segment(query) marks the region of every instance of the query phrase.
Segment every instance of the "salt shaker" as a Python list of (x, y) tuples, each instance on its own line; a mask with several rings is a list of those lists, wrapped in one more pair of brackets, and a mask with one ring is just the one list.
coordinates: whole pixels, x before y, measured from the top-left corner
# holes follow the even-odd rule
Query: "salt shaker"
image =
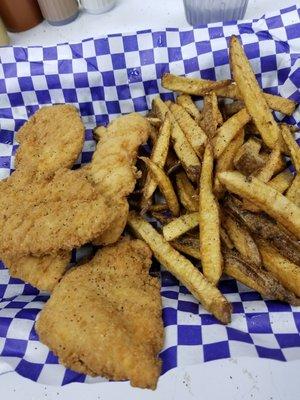
[(71, 22), (77, 18), (79, 11), (79, 6), (77, 0), (38, 0), (42, 13), (45, 19), (52, 25), (58, 26), (67, 24)]
[(88, 12), (92, 14), (99, 14), (104, 13), (109, 11), (115, 6), (116, 2), (116, 0), (81, 0), (81, 4), (84, 9)]

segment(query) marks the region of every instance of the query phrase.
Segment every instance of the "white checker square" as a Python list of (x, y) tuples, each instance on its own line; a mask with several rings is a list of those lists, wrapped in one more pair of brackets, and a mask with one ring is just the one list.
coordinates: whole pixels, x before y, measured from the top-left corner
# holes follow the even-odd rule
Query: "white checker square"
[(1, 156), (11, 156), (12, 150), (12, 146), (8, 144), (0, 143), (0, 152)]
[(11, 308), (3, 308), (0, 313), (1, 317), (10, 318), (12, 318), (12, 320), (19, 311), (19, 309)]
[(16, 318), (14, 318), (11, 322), (7, 332), (7, 337), (15, 339), (28, 340), (32, 328), (34, 324), (34, 321), (26, 319)]
[(198, 57), (198, 61), (200, 72), (201, 74), (201, 70), (203, 70), (213, 68), (215, 67), (214, 62), (213, 56), (212, 53), (208, 53), (208, 54), (201, 55), (201, 53)]
[[(0, 354), (1, 354), (4, 348), (5, 342), (6, 339), (2, 337), (0, 337)], [(1, 359), (0, 368), (0, 375), (2, 372), (2, 361)]]
[(36, 92), (32, 91), (23, 91), (22, 94), (23, 99), (25, 104), (38, 104), (37, 95), (36, 97)]
[(100, 55), (95, 58), (97, 58), (97, 62), (99, 69), (99, 71), (109, 71), (113, 70), (112, 59), (110, 55), (108, 54), (103, 54), (105, 55)]
[(238, 341), (230, 340), (229, 343), (229, 347), (231, 358), (235, 358), (247, 356), (245, 357), (256, 357), (258, 356), (256, 348), (252, 344)]
[(181, 49), (182, 55), (183, 60), (199, 56), (197, 54), (196, 47), (194, 42), (184, 45)]
[(56, 60), (46, 60), (48, 61), (44, 62), (44, 71), (45, 75), (58, 75), (58, 64)]
[(227, 42), (225, 38), (223, 37), (219, 37), (221, 38), (215, 38), (211, 40), (211, 45), (212, 51), (215, 51), (227, 49)]
[(36, 75), (31, 77), (35, 90), (47, 90), (48, 88), (48, 86), (46, 78), (44, 75)]
[(137, 35), (138, 49), (141, 50), (153, 49), (153, 44), (152, 35), (148, 33), (141, 33)]
[(130, 83), (129, 88), (131, 96), (132, 99), (140, 97), (143, 93), (143, 91), (141, 91), (141, 87), (143, 87), (141, 82), (136, 82), (138, 83)]
[(169, 60), (168, 51), (166, 47), (158, 47), (153, 49), (154, 53), (154, 60), (155, 64), (165, 63), (169, 63)]
[(152, 65), (148, 65), (142, 66), (141, 71), (142, 78), (143, 82), (150, 80), (156, 79), (156, 69), (154, 64), (150, 64)]
[(233, 313), (231, 322), (228, 326), (232, 328), (236, 329), (243, 332), (247, 332), (248, 331), (248, 327), (246, 318), (244, 314), (234, 314)]
[(98, 71), (91, 71), (87, 73), (89, 85), (89, 87), (95, 87), (102, 86), (102, 78)]
[(134, 68), (140, 65), (139, 51), (132, 51), (124, 54), (125, 58), (126, 66), (128, 68)]
[(231, 74), (230, 67), (228, 64), (226, 65), (219, 66), (215, 68), (216, 80), (231, 79)]
[(43, 59), (43, 48), (41, 47), (28, 47), (28, 61), (31, 62), (41, 62)]
[(15, 62), (15, 58), (14, 54), (13, 47), (3, 47), (5, 48), (1, 48), (1, 62), (2, 64)]
[(195, 42), (210, 41), (209, 31), (207, 27), (206, 29), (205, 27), (203, 28), (199, 28), (194, 30), (194, 36)]
[[(277, 87), (277, 80), (274, 75), (274, 71), (270, 71), (268, 72), (263, 72), (261, 77), (262, 87), (265, 88), (271, 87), (276, 85)], [(276, 81), (275, 83), (274, 79), (275, 77)]]
[[(8, 169), (0, 168), (0, 180), (7, 178), (9, 175), (9, 171)], [(1, 281), (2, 283), (2, 280)]]
[(168, 45), (168, 47), (181, 47), (180, 39), (179, 34), (177, 30), (173, 31), (166, 31), (166, 41)]
[(109, 42), (110, 52), (112, 54), (124, 53), (123, 37), (121, 36), (114, 36), (109, 38)]
[(243, 304), (245, 312), (246, 313), (259, 313), (268, 312), (268, 309), (265, 302), (261, 300), (256, 300), (252, 301), (244, 301)]
[(58, 386), (61, 386), (62, 384), (65, 371), (65, 368), (60, 364), (45, 364), (39, 376), (39, 382), (45, 383), (46, 381), (48, 385)]
[(26, 361), (36, 363), (45, 363), (48, 355), (49, 353), (49, 348), (45, 345), (40, 342), (41, 341), (33, 340), (35, 341), (30, 340), (27, 345), (25, 357), (24, 357)]
[(71, 47), (67, 44), (59, 44), (57, 47), (57, 56), (58, 60), (70, 59), (74, 58), (72, 56), (72, 52)]
[(163, 308), (168, 308), (166, 307), (174, 308), (176, 310), (178, 305), (178, 301), (177, 299), (173, 299), (163, 296), (163, 292), (162, 295), (162, 300)]
[(52, 89), (50, 90), (49, 90), (51, 98), (51, 102), (52, 104), (63, 103), (65, 102), (65, 100), (62, 89)]
[(200, 318), (199, 314), (194, 314), (189, 312), (179, 311), (177, 315), (177, 321), (178, 325), (194, 325), (198, 326), (201, 325), (201, 316)]
[(31, 76), (30, 63), (26, 62), (18, 62), (17, 64), (16, 62), (17, 72), (17, 76), (20, 77), (27, 77)]
[(91, 96), (91, 92), (85, 88), (76, 88), (76, 91), (78, 103), (90, 102), (92, 101)]
[(119, 70), (115, 70), (114, 73), (115, 82), (116, 86), (127, 84), (128, 84), (128, 80), (127, 71), (126, 69), (121, 69)]
[(107, 114), (107, 108), (106, 110), (105, 102), (99, 101), (95, 102), (93, 102), (93, 106), (95, 115), (100, 115)]
[(299, 360), (300, 358), (300, 348), (298, 347), (293, 347), (291, 348), (285, 348), (281, 349), (281, 350), (287, 361)]
[(237, 25), (231, 26), (233, 25), (224, 25), (223, 28), (224, 36), (226, 37), (230, 37), (232, 35), (239, 35), (239, 30)]
[[(91, 140), (87, 141), (85, 141), (83, 148), (83, 152), (94, 152), (96, 146), (95, 141)], [(95, 126), (95, 123), (94, 124)]]
[(277, 341), (275, 336), (273, 334), (269, 334), (263, 333), (262, 334), (256, 333), (251, 333), (251, 336), (255, 345), (258, 346), (269, 348), (278, 349), (279, 347), (279, 345)]
[(115, 86), (111, 87), (105, 87), (104, 85), (104, 91), (105, 101), (114, 101), (118, 100), (118, 96), (116, 87)]
[(170, 343), (177, 343), (178, 341), (178, 334), (177, 329), (178, 329), (177, 325), (169, 325), (164, 328), (164, 333), (165, 337), (163, 350), (164, 350), (170, 346)]
[(82, 52), (83, 58), (87, 58), (94, 57), (95, 55), (95, 47), (94, 42), (93, 40), (90, 40), (82, 42)]
[(276, 48), (275, 41), (271, 41), (267, 40), (268, 41), (261, 41), (259, 42), (260, 54), (261, 56), (265, 56), (272, 55), (276, 54)]
[(213, 325), (202, 325), (201, 330), (202, 328), (202, 340), (203, 344), (208, 344), (220, 342), (224, 341), (228, 341), (228, 337), (226, 329), (226, 327), (222, 325), (211, 324)]
[(298, 10), (297, 9), (288, 13), (281, 14), (282, 21), (284, 26), (288, 26), (293, 24), (300, 21), (299, 20)]
[(129, 113), (133, 111), (133, 104), (131, 100), (120, 100), (119, 102), (121, 113), (121, 114), (125, 114)]
[(198, 345), (195, 346), (179, 345), (177, 347), (177, 364), (181, 366), (200, 364), (204, 361), (203, 352), (203, 347)]
[(8, 284), (5, 293), (5, 298), (11, 298), (17, 296), (18, 296), (18, 294), (22, 293), (22, 292), (24, 288), (24, 284)]
[(183, 61), (181, 60), (177, 60), (179, 61), (174, 61), (169, 63), (170, 69), (172, 72), (173, 73), (177, 75), (186, 75), (186, 74)]
[[(288, 38), (287, 39), (287, 35), (286, 30), (281, 27), (277, 28), (272, 29), (272, 35), (275, 37), (280, 38), (281, 43), (282, 42), (286, 42)], [(297, 38), (297, 45), (299, 41), (299, 38)]]
[(87, 65), (86, 60), (85, 60), (82, 58), (77, 58), (72, 60), (72, 69), (74, 73), (85, 73), (87, 70)]
[[(1, 108), (11, 108), (10, 102), (8, 97), (7, 94), (0, 94), (0, 100)], [(0, 125), (3, 127), (3, 124)]]
[(18, 79), (15, 77), (11, 77), (13, 78), (5, 78), (6, 90), (7, 88), (7, 93), (17, 93), (21, 92)]
[(292, 312), (271, 312), (269, 315), (270, 321), (270, 325), (271, 323), (273, 333), (279, 334), (282, 333), (298, 333), (298, 332)]
[(60, 81), (61, 81), (61, 85), (62, 89), (74, 89), (74, 79), (73, 74), (69, 73), (70, 74), (64, 74)]

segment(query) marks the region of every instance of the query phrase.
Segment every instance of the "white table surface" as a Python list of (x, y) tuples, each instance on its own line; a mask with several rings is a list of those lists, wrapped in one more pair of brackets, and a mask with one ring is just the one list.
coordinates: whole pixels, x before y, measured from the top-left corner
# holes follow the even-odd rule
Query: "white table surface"
[[(216, 361), (195, 366), (174, 369), (160, 378), (156, 392), (134, 389), (127, 383), (71, 384), (61, 388), (46, 386), (34, 383), (21, 377), (14, 373), (8, 373), (0, 376), (0, 400), (70, 400), (113, 400), (117, 399), (128, 400), (166, 399), (171, 400), (197, 399), (214, 400), (296, 400), (300, 399), (300, 383), (299, 379), (300, 361), (285, 363), (275, 361), (250, 358), (241, 358)], [(116, 8), (107, 14), (95, 16), (83, 13), (72, 24), (61, 27), (53, 27), (44, 22), (34, 29), (18, 34), (11, 34), (12, 44), (25, 45), (43, 45), (69, 41), (73, 42), (89, 37), (94, 37), (111, 33), (134, 31), (146, 28), (178, 27), (186, 25), (183, 8), (182, 0), (119, 0)], [(245, 18), (256, 18), (267, 12), (295, 4), (300, 4), (299, 0), (249, 0), (249, 4)]]

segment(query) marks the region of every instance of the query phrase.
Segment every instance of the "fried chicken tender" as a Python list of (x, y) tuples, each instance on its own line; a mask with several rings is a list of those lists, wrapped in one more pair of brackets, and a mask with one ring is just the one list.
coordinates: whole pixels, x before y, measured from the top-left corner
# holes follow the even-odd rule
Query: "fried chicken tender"
[(133, 113), (120, 117), (114, 120), (106, 129), (102, 127), (96, 128), (94, 132), (99, 141), (90, 166), (90, 175), (100, 193), (105, 196), (110, 205), (117, 211), (117, 215), (110, 226), (108, 230), (98, 237), (95, 243), (104, 245), (113, 243), (117, 241), (125, 228), (129, 209), (126, 197), (133, 191), (138, 174), (135, 164), (139, 146), (145, 143), (150, 135), (151, 129), (150, 123), (143, 117), (136, 113)]
[(39, 110), (22, 126), (17, 135), (17, 139), (20, 145), (15, 158), (15, 165), (17, 169), (26, 169), (34, 172), (37, 176), (43, 175), (47, 176), (53, 174), (58, 168), (71, 167), (78, 157), (82, 149), (84, 141), (84, 126), (75, 107), (68, 105), (53, 105), (55, 106), (44, 107)]
[(91, 261), (69, 271), (55, 288), (51, 297), (40, 314), (36, 327), (40, 340), (54, 352), (65, 366), (81, 373), (104, 376), (109, 379), (120, 380), (129, 379), (133, 386), (155, 389), (161, 368), (161, 361), (157, 358), (163, 344), (163, 326), (161, 316), (161, 308), (160, 285), (158, 279), (149, 276), (148, 271), (151, 264), (151, 252), (145, 243), (139, 240), (124, 240), (100, 250)]

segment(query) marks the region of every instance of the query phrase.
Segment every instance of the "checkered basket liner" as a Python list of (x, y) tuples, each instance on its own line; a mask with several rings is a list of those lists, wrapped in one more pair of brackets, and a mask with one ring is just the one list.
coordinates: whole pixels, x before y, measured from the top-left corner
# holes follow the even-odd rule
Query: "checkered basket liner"
[[(62, 44), (50, 47), (8, 47), (0, 49), (1, 62), (0, 67), (0, 178), (6, 178), (13, 170), (16, 147), (15, 133), (30, 116), (40, 107), (56, 103), (69, 103), (75, 105), (79, 110), (86, 128), (86, 140), (78, 164), (89, 162), (95, 146), (92, 137), (92, 128), (97, 124), (106, 124), (121, 114), (136, 111), (144, 114), (150, 107), (152, 98), (160, 93), (164, 99), (173, 99), (173, 94), (161, 87), (161, 75), (166, 72), (210, 79), (221, 79), (231, 77), (228, 62), (228, 41), (231, 34), (239, 35), (259, 81), (266, 92), (283, 95), (300, 102), (300, 9), (294, 6), (267, 15), (258, 20), (242, 22), (216, 23), (196, 28), (169, 28), (158, 31), (146, 30), (130, 34), (116, 34), (105, 37), (90, 39), (74, 44)], [(300, 309), (275, 301), (263, 301), (260, 295), (232, 279), (225, 279), (220, 282), (220, 289), (233, 305), (232, 323), (227, 326), (222, 325), (195, 300), (183, 286), (166, 271), (161, 271), (162, 282), (163, 316), (165, 331), (165, 343), (161, 355), (163, 362), (162, 374), (175, 367), (200, 363), (230, 357), (251, 356), (287, 361), (300, 358)], [(24, 377), (45, 384), (62, 385), (72, 382), (92, 382), (104, 379), (89, 377), (64, 368), (49, 349), (39, 342), (33, 325), (48, 296), (20, 280), (11, 278), (4, 265), (0, 263), (0, 373), (14, 370)], [(300, 114), (297, 110), (293, 117), (283, 119), (289, 123), (300, 124)], [(284, 117), (277, 113), (276, 117), (280, 120)]]

